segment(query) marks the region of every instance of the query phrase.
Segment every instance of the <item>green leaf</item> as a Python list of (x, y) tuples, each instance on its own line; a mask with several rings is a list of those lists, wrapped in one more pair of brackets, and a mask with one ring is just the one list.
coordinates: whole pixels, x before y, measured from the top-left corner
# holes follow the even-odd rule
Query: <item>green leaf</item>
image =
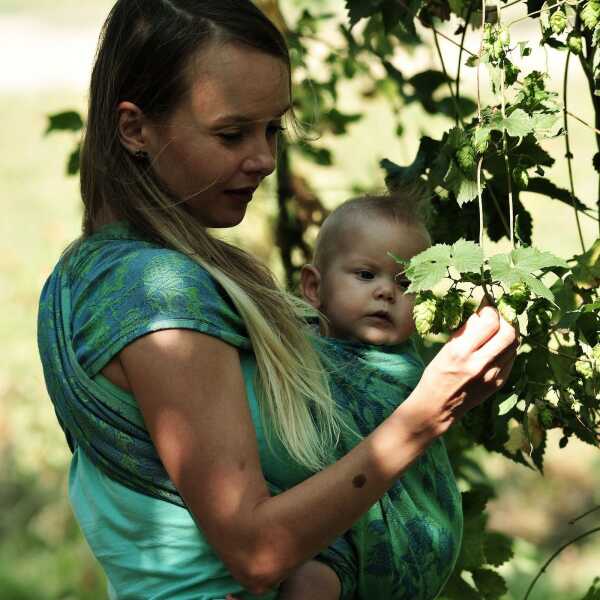
[(434, 245), (423, 252), (412, 258), (406, 271), (406, 275), (411, 281), (411, 285), (408, 289), (409, 293), (414, 293), (429, 290), (436, 286), (441, 280), (448, 276), (448, 269), (453, 268), (461, 274), (466, 273), (476, 273), (480, 271), (483, 264), (484, 257), (481, 248), (473, 242), (460, 239), (452, 246), (444, 244)]
[(535, 114), (531, 117), (532, 127), (532, 131), (538, 140), (550, 137), (555, 137), (562, 130), (562, 121), (560, 113), (556, 112), (557, 113), (541, 113)]
[(346, 7), (349, 16), (351, 29), (358, 21), (364, 18), (369, 17), (376, 13), (377, 9), (381, 3), (381, 0), (346, 0)]
[(408, 184), (413, 184), (425, 171), (428, 166), (436, 155), (439, 149), (440, 143), (424, 135), (421, 139), (419, 149), (413, 163), (407, 167), (403, 167), (385, 158), (379, 163), (386, 173), (385, 181), (388, 188), (392, 190), (396, 187)]
[(555, 267), (561, 267), (569, 269), (569, 266), (567, 262), (547, 251), (541, 251), (533, 247), (522, 247), (514, 249), (511, 255), (516, 266), (527, 271), (533, 271)]
[(511, 137), (523, 137), (532, 132), (533, 128), (533, 124), (531, 119), (525, 111), (521, 109), (515, 109), (511, 114), (511, 115), (502, 120), (502, 126)]
[(586, 595), (580, 600), (600, 600), (600, 577), (596, 577), (593, 582), (591, 586), (586, 593)]
[(451, 251), (452, 259), (451, 266), (455, 268), (460, 274), (467, 273), (478, 273), (481, 269), (484, 259), (483, 251), (479, 245), (473, 242), (460, 238), (452, 247)]
[(74, 151), (70, 154), (67, 165), (67, 175), (71, 176), (75, 175), (79, 172), (80, 166), (81, 144), (78, 144)]
[(559, 188), (553, 183), (547, 179), (539, 177), (529, 178), (529, 181), (527, 191), (543, 195), (577, 208), (577, 210), (584, 212), (589, 212), (589, 207), (576, 197), (572, 197), (570, 191), (562, 188)]
[(48, 126), (45, 133), (46, 135), (51, 132), (56, 131), (80, 131), (83, 127), (83, 121), (79, 113), (74, 111), (67, 111), (48, 116)]
[(510, 412), (518, 402), (519, 398), (518, 394), (513, 394), (504, 400), (499, 404), (499, 408), (498, 415), (502, 416)]
[(514, 555), (513, 548), (513, 541), (507, 536), (498, 532), (486, 532), (484, 540), (484, 553), (488, 564), (495, 566), (500, 566), (512, 559)]
[(440, 600), (481, 600), (481, 597), (477, 590), (475, 589), (455, 572), (446, 584), (440, 597)]
[(486, 600), (499, 600), (507, 591), (506, 581), (496, 572), (489, 569), (476, 569), (472, 574), (476, 586)]

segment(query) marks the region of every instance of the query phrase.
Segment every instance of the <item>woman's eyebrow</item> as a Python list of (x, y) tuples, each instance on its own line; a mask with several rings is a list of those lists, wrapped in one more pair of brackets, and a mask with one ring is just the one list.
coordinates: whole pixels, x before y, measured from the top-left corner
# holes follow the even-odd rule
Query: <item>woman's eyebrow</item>
[(234, 123), (246, 123), (265, 122), (280, 118), (291, 109), (291, 104), (289, 104), (275, 115), (274, 117), (265, 119), (257, 119), (244, 114), (233, 113), (220, 116), (211, 124), (214, 127), (222, 126)]

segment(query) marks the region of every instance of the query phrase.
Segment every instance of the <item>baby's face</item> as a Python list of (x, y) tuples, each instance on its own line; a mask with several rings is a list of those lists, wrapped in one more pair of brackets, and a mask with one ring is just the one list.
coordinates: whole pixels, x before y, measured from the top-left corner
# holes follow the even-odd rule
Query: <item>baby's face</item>
[(407, 260), (430, 246), (429, 236), (422, 226), (401, 224), (388, 220), (371, 218), (363, 225), (352, 227), (340, 235), (336, 254), (322, 271), (319, 293), (320, 311), (328, 317), (328, 335), (335, 338), (377, 345), (393, 345), (406, 341), (414, 330), (413, 312), (414, 296), (405, 292), (409, 284), (403, 274), (403, 268), (388, 253)]

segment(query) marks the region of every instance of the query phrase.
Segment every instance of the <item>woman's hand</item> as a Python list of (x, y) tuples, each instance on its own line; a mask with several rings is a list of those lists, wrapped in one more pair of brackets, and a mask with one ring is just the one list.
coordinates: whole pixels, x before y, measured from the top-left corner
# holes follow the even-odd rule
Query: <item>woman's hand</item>
[(409, 407), (415, 420), (415, 428), (428, 430), (435, 435), (442, 434), (467, 411), (484, 401), (506, 383), (516, 356), (517, 340), (517, 330), (499, 316), (494, 308), (487, 306), (470, 317), (466, 323), (456, 332), (427, 367), (417, 389), (419, 393), (411, 396)]

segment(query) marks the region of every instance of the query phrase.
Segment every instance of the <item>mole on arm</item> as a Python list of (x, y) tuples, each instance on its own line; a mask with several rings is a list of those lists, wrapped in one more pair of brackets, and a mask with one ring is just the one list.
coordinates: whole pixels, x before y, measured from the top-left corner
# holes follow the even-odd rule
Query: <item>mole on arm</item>
[(354, 487), (357, 488), (362, 488), (366, 484), (367, 480), (366, 476), (364, 474), (360, 474), (356, 476), (355, 476), (352, 481)]

